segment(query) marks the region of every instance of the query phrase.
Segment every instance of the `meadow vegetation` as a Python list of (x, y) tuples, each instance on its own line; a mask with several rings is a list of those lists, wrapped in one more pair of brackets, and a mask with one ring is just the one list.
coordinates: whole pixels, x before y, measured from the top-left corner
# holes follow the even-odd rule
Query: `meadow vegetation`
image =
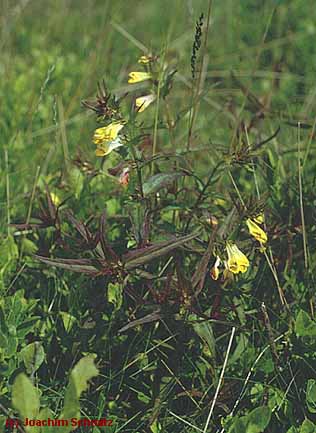
[[(312, 1), (154, 0), (128, 2), (123, 0), (3, 0), (1, 10), (0, 115), (0, 204), (0, 431), (8, 417), (36, 419), (107, 418), (114, 422), (105, 432), (316, 433), (316, 354), (315, 281), (316, 245), (315, 102), (316, 10)], [(55, 432), (57, 427), (17, 427), (20, 432)], [(69, 433), (72, 426), (59, 426), (59, 432)], [(104, 431), (104, 427), (92, 427), (93, 433)]]

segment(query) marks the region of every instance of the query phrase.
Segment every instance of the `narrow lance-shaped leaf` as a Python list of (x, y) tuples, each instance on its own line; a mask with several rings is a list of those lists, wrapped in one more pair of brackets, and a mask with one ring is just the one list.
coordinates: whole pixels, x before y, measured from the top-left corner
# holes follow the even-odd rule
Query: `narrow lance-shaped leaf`
[(97, 275), (99, 272), (97, 268), (93, 266), (91, 260), (87, 259), (53, 259), (41, 256), (34, 255), (34, 257), (46, 264), (64, 269), (75, 272), (84, 273), (90, 275)]
[(160, 320), (162, 317), (161, 312), (159, 307), (158, 309), (151, 313), (139, 319), (134, 320), (127, 324), (118, 331), (118, 333), (121, 333), (126, 331), (131, 328), (147, 323), (151, 323), (151, 322)]
[(119, 258), (118, 257), (107, 241), (106, 236), (106, 221), (104, 212), (101, 216), (100, 221), (100, 225), (99, 232), (100, 242), (103, 254), (106, 259), (110, 261), (117, 262)]
[(178, 238), (158, 243), (149, 247), (140, 249), (127, 254), (123, 258), (123, 263), (125, 263), (125, 268), (128, 270), (132, 269), (164, 255), (183, 245), (187, 242), (197, 237), (200, 232), (200, 230), (192, 234)]

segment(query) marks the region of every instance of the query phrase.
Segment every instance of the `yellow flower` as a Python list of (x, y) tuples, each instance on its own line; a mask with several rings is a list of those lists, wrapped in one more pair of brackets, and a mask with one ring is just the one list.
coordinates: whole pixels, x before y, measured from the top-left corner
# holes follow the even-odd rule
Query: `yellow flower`
[(220, 258), (217, 256), (214, 266), (211, 269), (210, 274), (213, 280), (217, 280), (219, 276), (220, 270), (219, 272), (219, 267), (221, 262)]
[(238, 248), (236, 244), (227, 244), (226, 247), (228, 257), (227, 266), (228, 270), (235, 274), (238, 274), (239, 272), (244, 273), (246, 272), (249, 266), (249, 262), (247, 258)]
[(142, 64), (146, 64), (150, 63), (151, 60), (149, 56), (144, 55), (142, 56), (138, 59), (138, 63)]
[(264, 221), (264, 215), (265, 214), (261, 213), (252, 219), (258, 224), (262, 224)]
[(61, 202), (61, 201), (58, 195), (53, 192), (50, 192), (50, 195), (52, 203), (57, 207), (58, 207)]
[(246, 221), (250, 234), (258, 241), (262, 244), (265, 244), (267, 241), (267, 234), (261, 229), (259, 225), (257, 225), (254, 221), (249, 218)]
[(120, 140), (118, 136), (115, 140), (109, 141), (104, 141), (97, 145), (97, 148), (95, 152), (96, 156), (102, 157), (107, 155), (115, 149), (119, 147), (123, 146), (123, 144)]
[(136, 99), (135, 103), (137, 110), (139, 113), (144, 111), (156, 98), (157, 97), (153, 94), (150, 94), (145, 96), (139, 97)]
[(152, 77), (150, 73), (144, 72), (132, 72), (129, 74), (129, 78), (128, 83), (136, 83), (144, 81), (149, 79)]
[(124, 126), (124, 124), (117, 122), (108, 125), (104, 127), (99, 128), (95, 130), (93, 138), (94, 143), (98, 146), (102, 146), (105, 142), (111, 141), (116, 139), (120, 131)]

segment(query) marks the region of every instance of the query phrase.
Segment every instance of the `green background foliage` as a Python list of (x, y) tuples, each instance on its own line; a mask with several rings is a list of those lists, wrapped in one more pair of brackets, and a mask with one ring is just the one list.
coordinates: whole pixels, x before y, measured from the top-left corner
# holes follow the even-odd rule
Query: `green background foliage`
[[(231, 0), (213, 1), (207, 43), (203, 46), (207, 31), (204, 24), (196, 67), (202, 81), (191, 80), (191, 57), (196, 25), (202, 12), (205, 25), (209, 3), (205, 0), (44, 0), (3, 0), (1, 5), (0, 118), (0, 407), (1, 424), (8, 416), (64, 417), (80, 413), (81, 417), (113, 419), (112, 432), (187, 432), (206, 431), (304, 433), (316, 431), (316, 411), (315, 230), (315, 101), (316, 11), (313, 0), (269, 1)], [(81, 107), (81, 100), (94, 98), (98, 84), (103, 78), (110, 93), (124, 98), (121, 104), (124, 117), (128, 119), (127, 145), (102, 160), (96, 157), (92, 136), (97, 123), (94, 115)], [(136, 60), (148, 50), (163, 59), (171, 71), (157, 108), (156, 103), (134, 117), (133, 102), (146, 86), (140, 83), (132, 89), (127, 83), (129, 72), (141, 69)], [(248, 272), (229, 281), (213, 281), (209, 273), (217, 254), (224, 256), (226, 241), (237, 242), (251, 262)], [(245, 218), (252, 217), (264, 210), (268, 244), (265, 256), (246, 231)], [(115, 170), (122, 162), (131, 168), (129, 185), (125, 188), (119, 184)], [(188, 147), (188, 127), (193, 108), (196, 112), (191, 140)], [(152, 142), (156, 140), (155, 162), (151, 161)], [(192, 90), (200, 84), (200, 94), (192, 99)], [(59, 207), (52, 204), (52, 193), (59, 197)], [(280, 290), (285, 293), (286, 305), (281, 303)], [(227, 344), (234, 335), (230, 352)]]

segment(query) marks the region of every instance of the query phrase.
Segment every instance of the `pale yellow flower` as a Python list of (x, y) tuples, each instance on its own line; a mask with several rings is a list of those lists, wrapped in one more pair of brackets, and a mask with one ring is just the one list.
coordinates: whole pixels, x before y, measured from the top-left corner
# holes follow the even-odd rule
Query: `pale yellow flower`
[(141, 56), (138, 60), (138, 63), (142, 64), (146, 64), (150, 63), (151, 59), (149, 56), (145, 55)]
[(94, 133), (93, 140), (96, 145), (99, 146), (103, 145), (105, 141), (106, 142), (111, 141), (116, 139), (120, 131), (124, 126), (124, 124), (117, 122), (107, 125), (107, 126), (96, 129)]
[(211, 269), (210, 274), (213, 280), (217, 280), (219, 276), (220, 273), (219, 268), (221, 261), (221, 259), (217, 256), (214, 266)]
[(145, 96), (139, 97), (136, 99), (135, 103), (137, 110), (139, 113), (144, 111), (156, 98), (157, 97), (153, 94), (150, 94)]
[(58, 207), (61, 202), (61, 201), (58, 195), (53, 192), (50, 192), (50, 195), (52, 203), (57, 207)]
[(267, 234), (261, 228), (258, 224), (249, 218), (246, 221), (246, 223), (248, 227), (250, 233), (256, 240), (260, 242), (260, 244), (265, 244), (267, 241)]
[(146, 80), (151, 79), (152, 75), (150, 73), (146, 72), (133, 72), (129, 73), (129, 78), (128, 83), (132, 84), (135, 83), (141, 82)]
[(239, 272), (244, 273), (246, 272), (249, 266), (249, 262), (247, 258), (238, 248), (236, 244), (227, 244), (226, 247), (228, 258), (227, 262), (227, 266), (228, 270), (235, 274), (238, 274)]
[(118, 136), (115, 140), (109, 141), (105, 141), (99, 144), (95, 152), (96, 156), (102, 157), (107, 155), (115, 149), (119, 147), (123, 146), (123, 143), (121, 142), (119, 137)]
[(259, 214), (255, 217), (252, 219), (258, 224), (262, 224), (264, 221), (264, 215), (265, 214), (261, 213)]

